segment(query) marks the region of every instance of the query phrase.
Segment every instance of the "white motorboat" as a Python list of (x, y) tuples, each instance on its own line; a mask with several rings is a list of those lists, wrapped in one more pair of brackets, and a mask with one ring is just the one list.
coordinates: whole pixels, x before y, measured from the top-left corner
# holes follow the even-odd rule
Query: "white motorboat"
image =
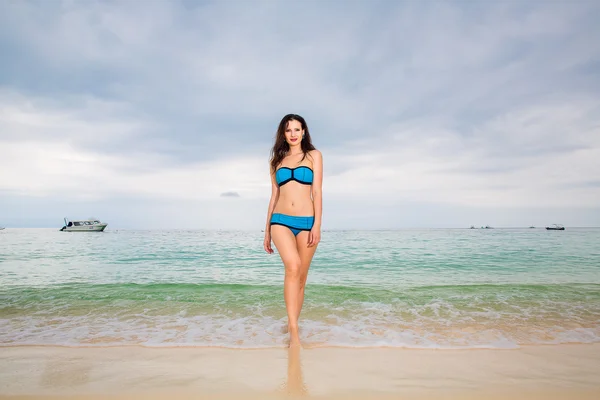
[(100, 221), (98, 219), (92, 218), (85, 220), (77, 220), (71, 221), (65, 218), (65, 225), (59, 231), (74, 232), (102, 232), (106, 228), (108, 224)]

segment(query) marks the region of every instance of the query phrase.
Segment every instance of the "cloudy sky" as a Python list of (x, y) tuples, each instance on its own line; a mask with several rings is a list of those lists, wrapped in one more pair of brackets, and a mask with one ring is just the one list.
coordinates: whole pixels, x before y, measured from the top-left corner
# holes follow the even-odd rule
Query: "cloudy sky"
[(323, 229), (497, 226), (504, 227), (562, 223), (568, 226), (600, 226), (600, 23), (600, 4), (596, 1), (263, 1), (45, 1), (1, 1), (0, 9), (0, 227), (61, 227), (63, 217), (98, 217), (114, 228), (160, 228), (263, 229), (270, 195), (268, 160), (277, 125), (283, 114), (296, 113), (306, 117), (314, 143), (324, 157)]

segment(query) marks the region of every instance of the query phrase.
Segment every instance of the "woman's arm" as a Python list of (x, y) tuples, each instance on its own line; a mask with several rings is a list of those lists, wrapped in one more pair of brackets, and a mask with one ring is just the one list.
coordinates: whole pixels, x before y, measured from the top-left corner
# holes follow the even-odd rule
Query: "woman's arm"
[(271, 217), (279, 196), (279, 188), (276, 182), (275, 177), (272, 171), (270, 172), (272, 187), (272, 191), (271, 198), (269, 203), (267, 216), (265, 232), (270, 232), (270, 223)]
[(314, 207), (314, 224), (309, 237), (309, 247), (318, 244), (320, 240), (320, 233), (322, 217), (322, 191), (323, 169), (323, 161), (321, 152), (317, 150), (312, 150), (311, 154), (313, 161), (313, 172), (312, 195)]
[(271, 198), (268, 209), (266, 225), (265, 229), (264, 248), (266, 252), (270, 254), (274, 253), (271, 246), (270, 223), (271, 217), (279, 196), (279, 188), (276, 183), (275, 178), (273, 173), (271, 172), (272, 191)]

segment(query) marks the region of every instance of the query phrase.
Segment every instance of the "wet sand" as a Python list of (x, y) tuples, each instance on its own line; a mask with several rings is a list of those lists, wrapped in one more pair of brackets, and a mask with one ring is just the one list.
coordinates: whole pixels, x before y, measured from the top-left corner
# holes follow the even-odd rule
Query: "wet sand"
[(0, 399), (166, 399), (173, 400), (199, 398), (230, 399), (270, 399), (292, 397), (308, 397), (318, 399), (503, 399), (596, 399), (600, 398), (600, 344), (531, 346), (513, 350), (422, 350), (379, 348), (360, 349), (352, 348), (274, 349), (240, 350), (213, 348), (80, 347), (36, 346), (0, 347)]

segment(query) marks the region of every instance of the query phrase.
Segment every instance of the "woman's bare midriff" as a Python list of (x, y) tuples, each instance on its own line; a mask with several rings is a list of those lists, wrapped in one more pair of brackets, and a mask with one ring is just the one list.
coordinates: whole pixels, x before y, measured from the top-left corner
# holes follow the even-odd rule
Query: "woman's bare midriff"
[(311, 186), (302, 184), (294, 181), (291, 181), (279, 188), (279, 197), (275, 206), (273, 213), (280, 213), (295, 216), (314, 216), (314, 207), (311, 195)]

